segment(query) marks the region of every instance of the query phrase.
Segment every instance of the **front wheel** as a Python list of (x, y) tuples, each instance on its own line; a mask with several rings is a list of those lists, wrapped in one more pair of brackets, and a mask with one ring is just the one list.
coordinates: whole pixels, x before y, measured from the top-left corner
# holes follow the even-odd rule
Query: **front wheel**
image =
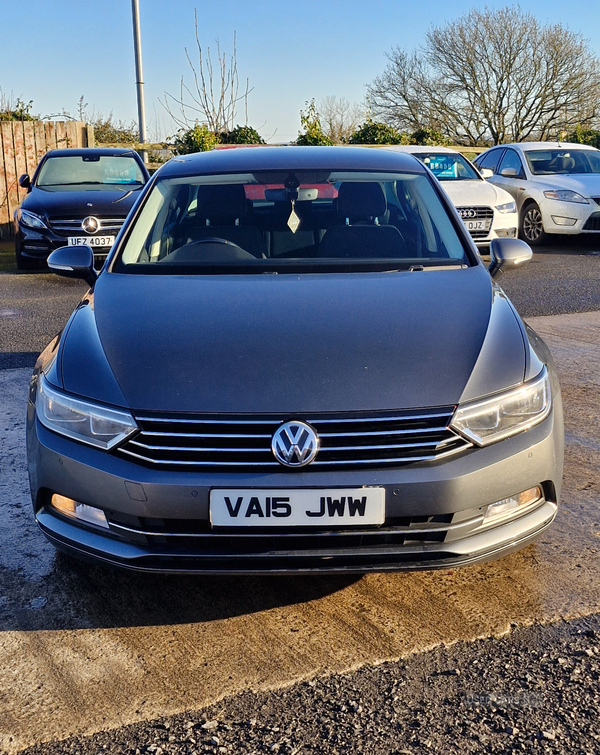
[(533, 246), (542, 244), (546, 240), (547, 236), (543, 228), (542, 217), (539, 207), (534, 203), (529, 203), (522, 211), (520, 223), (520, 237), (529, 244)]

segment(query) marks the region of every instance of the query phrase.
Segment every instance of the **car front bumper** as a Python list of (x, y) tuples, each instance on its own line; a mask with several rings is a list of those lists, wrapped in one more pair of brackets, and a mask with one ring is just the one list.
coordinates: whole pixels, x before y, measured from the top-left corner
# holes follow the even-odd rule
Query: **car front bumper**
[(589, 204), (566, 202), (544, 198), (539, 202), (542, 215), (542, 221), (544, 230), (547, 234), (576, 235), (583, 233), (595, 233), (600, 232), (600, 207), (593, 199), (589, 199)]
[[(396, 468), (318, 472), (232, 473), (160, 472), (69, 440), (47, 430), (36, 421), (34, 405), (28, 404), (28, 451), (31, 487), (36, 520), (45, 535), (57, 548), (76, 556), (134, 570), (182, 573), (257, 573), (354, 572), (446, 568), (494, 558), (526, 545), (551, 523), (557, 510), (562, 474), (562, 408), (557, 394), (551, 415), (541, 424), (524, 433), (484, 448), (474, 448), (435, 463), (418, 463)], [(356, 487), (377, 486), (385, 487), (386, 519), (382, 526), (364, 527), (212, 530), (209, 523), (209, 496), (211, 488), (263, 489)], [(58, 513), (49, 503), (52, 492), (104, 510), (109, 523), (109, 529), (79, 523)], [(489, 505), (537, 485), (544, 491), (541, 499), (511, 516), (484, 524), (483, 519)]]
[[(44, 262), (50, 254), (57, 249), (68, 245), (68, 236), (55, 233), (51, 229), (43, 230), (38, 230), (29, 228), (21, 224), (15, 222), (15, 248), (22, 257), (40, 262)], [(98, 246), (93, 249), (95, 258), (105, 258), (111, 250), (112, 246)]]

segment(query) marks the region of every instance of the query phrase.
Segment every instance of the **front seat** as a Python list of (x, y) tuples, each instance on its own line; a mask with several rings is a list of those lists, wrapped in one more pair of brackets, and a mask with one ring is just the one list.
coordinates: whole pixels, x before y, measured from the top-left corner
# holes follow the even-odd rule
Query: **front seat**
[(326, 231), (320, 243), (319, 250), (319, 257), (358, 259), (363, 258), (392, 258), (409, 256), (407, 246), (401, 233), (394, 225), (379, 225), (379, 220), (385, 216), (387, 209), (387, 202), (381, 185), (375, 182), (343, 182), (339, 188), (337, 204), (338, 225), (333, 226)]
[(214, 237), (224, 239), (237, 245), (257, 258), (266, 257), (266, 242), (257, 227), (240, 225), (240, 221), (244, 220), (248, 215), (249, 203), (246, 197), (243, 185), (233, 184), (232, 185), (198, 186), (197, 207), (193, 221), (193, 225), (187, 226), (184, 230), (184, 242), (188, 243)]

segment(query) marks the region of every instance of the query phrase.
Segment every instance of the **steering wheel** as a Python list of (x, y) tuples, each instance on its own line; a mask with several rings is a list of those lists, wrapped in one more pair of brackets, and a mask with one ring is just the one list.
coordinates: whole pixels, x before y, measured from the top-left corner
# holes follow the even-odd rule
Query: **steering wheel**
[(235, 243), (229, 240), (219, 237), (207, 237), (207, 238), (196, 240), (191, 242), (191, 244), (197, 245), (210, 243), (215, 244), (220, 244), (230, 246), (245, 253), (248, 253), (242, 247)]

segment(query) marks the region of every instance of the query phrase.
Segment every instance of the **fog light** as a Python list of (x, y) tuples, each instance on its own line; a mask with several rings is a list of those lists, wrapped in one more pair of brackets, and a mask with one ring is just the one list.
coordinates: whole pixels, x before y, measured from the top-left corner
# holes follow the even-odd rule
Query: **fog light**
[(58, 494), (53, 494), (51, 500), (51, 505), (61, 513), (78, 520), (105, 528), (109, 527), (106, 517), (103, 511), (95, 507), (80, 503), (74, 500)]
[(499, 237), (505, 237), (516, 238), (517, 234), (517, 228), (505, 228), (503, 229), (496, 229), (496, 235)]
[(484, 523), (502, 516), (513, 515), (516, 511), (540, 500), (543, 496), (542, 490), (538, 485), (514, 496), (497, 501), (489, 506), (483, 520)]
[(552, 219), (555, 224), (561, 226), (574, 226), (578, 219), (573, 218), (551, 215)]

